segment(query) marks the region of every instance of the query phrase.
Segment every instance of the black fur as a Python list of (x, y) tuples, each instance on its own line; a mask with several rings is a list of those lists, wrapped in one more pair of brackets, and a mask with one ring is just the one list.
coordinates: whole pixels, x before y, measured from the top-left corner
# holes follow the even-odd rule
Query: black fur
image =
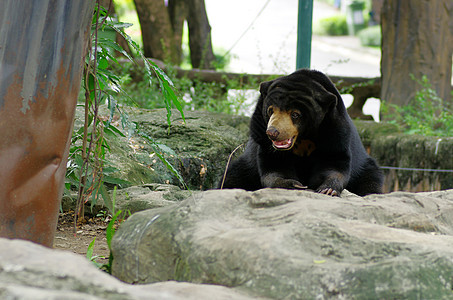
[[(247, 190), (255, 190), (266, 187), (279, 188), (301, 188), (305, 186), (315, 191), (331, 195), (339, 195), (344, 188), (361, 196), (374, 193), (382, 193), (383, 175), (374, 159), (367, 154), (362, 144), (357, 131), (347, 112), (340, 94), (328, 77), (321, 72), (303, 69), (272, 81), (262, 83), (260, 87), (260, 96), (250, 123), (250, 137), (244, 153), (236, 160), (232, 162), (228, 168), (223, 188), (241, 188)], [(299, 133), (296, 143), (302, 140), (311, 140), (317, 148), (309, 155), (297, 155), (291, 150), (276, 150), (266, 134), (267, 124), (269, 120), (267, 109), (271, 105), (285, 111), (296, 109), (301, 112), (302, 117), (298, 120), (293, 122)]]

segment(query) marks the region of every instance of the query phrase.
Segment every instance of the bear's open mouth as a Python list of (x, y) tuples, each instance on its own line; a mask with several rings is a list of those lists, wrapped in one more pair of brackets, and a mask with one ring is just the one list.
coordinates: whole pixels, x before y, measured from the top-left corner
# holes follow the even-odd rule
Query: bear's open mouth
[(287, 139), (278, 141), (276, 140), (272, 141), (274, 148), (278, 149), (279, 150), (288, 150), (292, 148), (294, 144), (295, 137), (294, 137)]

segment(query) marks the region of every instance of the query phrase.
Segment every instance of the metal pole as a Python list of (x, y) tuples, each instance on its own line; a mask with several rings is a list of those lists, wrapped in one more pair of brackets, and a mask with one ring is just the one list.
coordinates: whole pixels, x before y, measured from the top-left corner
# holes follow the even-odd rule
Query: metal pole
[(313, 4), (313, 0), (299, 0), (298, 9), (298, 21), (297, 44), (296, 69), (306, 68), (310, 68), (311, 54), (312, 27)]
[(1, 0), (0, 5), (0, 237), (27, 239), (52, 248), (63, 188), (76, 104), (83, 70), (83, 60), (86, 53), (94, 4), (94, 0)]

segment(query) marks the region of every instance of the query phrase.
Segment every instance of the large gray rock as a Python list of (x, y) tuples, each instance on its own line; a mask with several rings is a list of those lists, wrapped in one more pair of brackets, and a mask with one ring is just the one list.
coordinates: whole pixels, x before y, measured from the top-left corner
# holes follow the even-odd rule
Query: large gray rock
[[(178, 111), (173, 110), (171, 118), (172, 124), (170, 128), (167, 123), (167, 113), (165, 109), (141, 109), (129, 107), (125, 107), (122, 112), (127, 113), (127, 118), (135, 128), (132, 137), (128, 136), (128, 129), (123, 130), (118, 120), (116, 125), (118, 130), (122, 130), (126, 137), (105, 135), (109, 149), (106, 153), (107, 166), (114, 166), (118, 170), (108, 175), (128, 181), (133, 185), (140, 185), (152, 183), (164, 183), (176, 185), (181, 185), (177, 178), (155, 154), (152, 144), (144, 135), (153, 139), (161, 148), (162, 155), (170, 162), (183, 178), (187, 186), (193, 190), (200, 190), (209, 189), (217, 185), (231, 151), (246, 141), (249, 123), (249, 118), (242, 116), (237, 116), (201, 111), (185, 111), (185, 123)], [(82, 108), (78, 108), (76, 113), (75, 130), (81, 127), (84, 116)], [(100, 115), (107, 119), (110, 115), (110, 111), (103, 105), (100, 110)], [(121, 118), (116, 114), (114, 119)]]
[(211, 285), (199, 285), (187, 283), (169, 282), (158, 283), (149, 285), (130, 285), (122, 282), (98, 269), (87, 260), (80, 256), (69, 252), (54, 250), (26, 241), (4, 239), (0, 238), (0, 299), (48, 300), (53, 299), (135, 299), (157, 299), (180, 300), (191, 299), (196, 300), (203, 299), (236, 300), (256, 299), (237, 292), (229, 288)]
[[(200, 192), (200, 191), (181, 190), (178, 186), (164, 184), (153, 183), (137, 186), (133, 186), (109, 192), (112, 203), (114, 202), (115, 211), (121, 210), (125, 216), (136, 212), (148, 209), (167, 206), (181, 201), (193, 194)], [(103, 198), (99, 198), (94, 206), (91, 206), (91, 200), (85, 204), (85, 211), (95, 216), (102, 211), (105, 211), (107, 207)], [(78, 194), (74, 193), (71, 195), (66, 195), (62, 198), (61, 207), (64, 212), (73, 210), (76, 205), (77, 195)]]
[(256, 295), (278, 299), (453, 299), (453, 190), (418, 194), (401, 192), (379, 195), (373, 195), (361, 198), (344, 190), (341, 198), (322, 195), (311, 192), (274, 189), (265, 189), (254, 192), (239, 190), (216, 190), (199, 193), (178, 204), (134, 214), (120, 227), (113, 239), (114, 275), (126, 282), (146, 283), (171, 280), (218, 284), (250, 292)]
[[(177, 186), (165, 184), (147, 184), (139, 186), (133, 186), (126, 188), (117, 190), (115, 194), (115, 206), (116, 210), (120, 210), (128, 214), (148, 209), (162, 207), (177, 203), (185, 199), (189, 196), (193, 194), (199, 193), (199, 191), (182, 190)], [(104, 201), (100, 199), (99, 203), (92, 211), (96, 213), (105, 206)], [(110, 191), (111, 197), (113, 200), (113, 191)]]

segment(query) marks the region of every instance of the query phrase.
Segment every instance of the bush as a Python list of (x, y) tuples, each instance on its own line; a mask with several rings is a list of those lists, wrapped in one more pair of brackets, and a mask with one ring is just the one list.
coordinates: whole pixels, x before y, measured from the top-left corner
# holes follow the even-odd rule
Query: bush
[(381, 29), (379, 25), (375, 26), (374, 26), (366, 28), (362, 30), (358, 33), (358, 36), (362, 45), (363, 46), (380, 47), (381, 45)]
[[(254, 89), (258, 86), (258, 82), (251, 82), (244, 86), (240, 79), (234, 80), (229, 80), (225, 83), (211, 83), (203, 82), (197, 79), (191, 80), (187, 77), (179, 78), (176, 77), (176, 72), (170, 68), (167, 73), (171, 78), (176, 90), (182, 99), (181, 104), (184, 110), (201, 110), (234, 114), (244, 113), (248, 109), (247, 96), (247, 90)], [(159, 84), (149, 85), (149, 79), (142, 69), (131, 63), (125, 63), (120, 67), (116, 66), (116, 73), (123, 74), (119, 79), (123, 93), (119, 93), (115, 99), (118, 103), (130, 106), (149, 109), (162, 108), (166, 108)]]
[(413, 134), (418, 134), (428, 136), (452, 136), (453, 132), (453, 112), (445, 104), (432, 87), (427, 77), (423, 76), (421, 80), (418, 80), (411, 74), (412, 79), (417, 81), (420, 85), (421, 89), (417, 91), (414, 98), (408, 105), (400, 107), (396, 105), (385, 103), (381, 103), (381, 112), (394, 120), (389, 123), (394, 123), (398, 124), (404, 128), (406, 133)]
[(337, 15), (331, 17), (325, 18), (320, 20), (319, 27), (320, 28), (319, 33), (323, 35), (333, 35), (331, 36), (347, 35), (348, 33), (346, 18), (344, 15)]

